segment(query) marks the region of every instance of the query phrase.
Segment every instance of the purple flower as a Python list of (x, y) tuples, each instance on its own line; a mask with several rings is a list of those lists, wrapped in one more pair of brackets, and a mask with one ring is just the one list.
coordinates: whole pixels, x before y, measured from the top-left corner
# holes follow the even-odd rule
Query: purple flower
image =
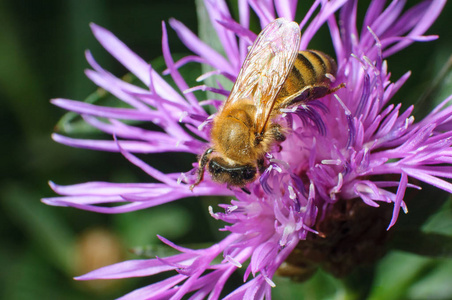
[[(389, 104), (394, 95), (409, 77), (409, 72), (392, 83), (385, 58), (417, 41), (430, 41), (437, 37), (423, 35), (434, 21), (445, 4), (445, 0), (424, 1), (403, 12), (404, 1), (392, 1), (387, 7), (383, 0), (372, 0), (360, 31), (356, 27), (357, 1), (347, 0), (316, 1), (303, 19), (298, 21), (302, 32), (300, 50), (308, 48), (310, 41), (322, 25), (328, 24), (335, 51), (338, 68), (335, 83), (345, 83), (346, 87), (322, 98), (293, 109), (284, 110), (284, 118), (292, 127), (280, 150), (266, 154), (268, 166), (258, 180), (248, 185), (249, 193), (212, 182), (209, 175), (192, 191), (188, 188), (196, 179), (195, 170), (182, 170), (176, 174), (165, 174), (140, 160), (134, 153), (185, 152), (200, 155), (208, 146), (203, 140), (209, 140), (211, 116), (203, 109), (207, 105), (221, 106), (222, 101), (215, 99), (197, 99), (193, 93), (197, 90), (210, 91), (222, 96), (230, 93), (220, 85), (189, 87), (177, 69), (188, 63), (208, 64), (216, 70), (202, 75), (200, 80), (219, 75), (235, 82), (248, 50), (257, 35), (249, 30), (251, 9), (259, 18), (262, 28), (279, 16), (293, 21), (298, 1), (239, 1), (239, 21), (234, 21), (224, 1), (205, 0), (206, 8), (226, 54), (219, 54), (178, 21), (170, 20), (170, 24), (184, 43), (195, 54), (174, 62), (168, 46), (166, 26), (163, 22), (163, 53), (167, 68), (179, 90), (174, 89), (142, 59), (104, 28), (92, 24), (93, 33), (99, 41), (114, 57), (148, 87), (142, 88), (122, 81), (98, 65), (88, 51), (85, 56), (93, 69), (85, 74), (98, 85), (128, 104), (129, 108), (106, 107), (65, 99), (53, 99), (52, 104), (81, 114), (87, 123), (113, 136), (112, 140), (81, 140), (54, 134), (53, 139), (68, 146), (118, 152), (160, 183), (129, 183), (91, 182), (68, 186), (50, 185), (61, 196), (42, 200), (49, 205), (68, 206), (104, 213), (123, 213), (154, 206), (186, 197), (219, 195), (236, 197), (230, 204), (221, 205), (222, 213), (210, 208), (211, 217), (230, 224), (221, 229), (230, 232), (229, 236), (209, 248), (193, 250), (180, 247), (161, 237), (161, 241), (182, 253), (171, 257), (128, 261), (99, 269), (77, 278), (81, 280), (146, 276), (172, 270), (178, 272), (173, 277), (129, 293), (123, 299), (180, 299), (188, 293), (193, 293), (190, 299), (218, 299), (225, 283), (233, 272), (248, 262), (244, 275), (244, 284), (224, 299), (259, 299), (271, 297), (272, 277), (293, 251), (301, 249), (309, 233), (328, 239), (329, 235), (320, 224), (335, 214), (335, 204), (358, 203), (374, 210), (382, 203), (393, 203), (392, 218), (385, 226), (389, 229), (396, 223), (400, 209), (407, 211), (404, 197), (407, 189), (420, 189), (419, 181), (452, 193), (452, 185), (443, 178), (452, 178), (452, 108), (448, 106), (451, 96), (419, 122), (413, 122), (412, 106), (403, 112), (400, 105)], [(153, 122), (163, 131), (150, 131), (120, 120)], [(224, 258), (220, 263), (212, 261), (220, 255)]]

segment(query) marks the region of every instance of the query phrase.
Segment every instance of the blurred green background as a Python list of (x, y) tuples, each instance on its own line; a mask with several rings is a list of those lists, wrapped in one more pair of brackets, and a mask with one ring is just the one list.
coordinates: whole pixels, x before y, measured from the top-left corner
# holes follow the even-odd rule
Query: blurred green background
[[(207, 213), (207, 207), (212, 201), (187, 199), (149, 210), (114, 216), (91, 213), (69, 208), (50, 207), (41, 203), (40, 198), (54, 195), (47, 184), (48, 179), (62, 185), (89, 181), (146, 182), (150, 179), (118, 154), (74, 149), (54, 143), (50, 137), (55, 125), (65, 112), (49, 104), (49, 99), (58, 97), (82, 100), (97, 88), (82, 73), (88, 66), (84, 57), (84, 50), (89, 48), (102, 66), (119, 76), (127, 72), (101, 48), (90, 32), (89, 23), (93, 22), (109, 29), (144, 59), (150, 61), (161, 56), (161, 21), (174, 17), (186, 24), (191, 30), (197, 31), (196, 5), (193, 1), (119, 0), (54, 0), (38, 1), (28, 0), (4, 1), (0, 2), (0, 60), (1, 140), (4, 145), (1, 149), (0, 224), (1, 239), (0, 256), (0, 299), (110, 299), (151, 282), (149, 278), (97, 283), (76, 282), (71, 278), (97, 267), (136, 256), (127, 250), (139, 246), (159, 244), (154, 236), (158, 233), (178, 243), (205, 243), (217, 240), (217, 223), (213, 223)], [(377, 283), (374, 287), (374, 299), (424, 299), (426, 295), (436, 295), (438, 299), (452, 298), (452, 289), (449, 282), (452, 277), (452, 265), (449, 260), (425, 258), (396, 251), (387, 256), (378, 267)], [(389, 59), (389, 67), (395, 80), (408, 70), (414, 71), (412, 77), (394, 99), (407, 103), (415, 102), (430, 87), (452, 53), (452, 38), (450, 34), (452, 9), (449, 3), (429, 33), (440, 35), (440, 40), (424, 44), (418, 43)], [(275, 299), (305, 298), (310, 299), (341, 297), (342, 284), (325, 274), (319, 273), (310, 281), (301, 285), (294, 284), (283, 278), (276, 278)], [(452, 76), (448, 70), (437, 82), (428, 98), (429, 105), (452, 94)], [(444, 233), (451, 234), (451, 207), (446, 205), (433, 221), (433, 228), (443, 228)], [(310, 47), (331, 52), (326, 27)], [(173, 53), (180, 54), (189, 53), (170, 29), (170, 46)], [(162, 156), (169, 169), (182, 171), (172, 156)], [(301, 11), (308, 9), (307, 1), (300, 1)], [(232, 277), (232, 284), (240, 282), (240, 275)], [(389, 282), (386, 274), (393, 274)]]

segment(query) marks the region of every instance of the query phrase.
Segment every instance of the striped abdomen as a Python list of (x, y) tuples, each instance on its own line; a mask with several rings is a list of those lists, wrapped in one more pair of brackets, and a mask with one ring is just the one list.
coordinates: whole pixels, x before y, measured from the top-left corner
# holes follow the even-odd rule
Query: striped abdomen
[(285, 83), (278, 94), (278, 98), (284, 98), (297, 93), (301, 90), (308, 86), (329, 86), (331, 82), (329, 78), (325, 75), (328, 73), (334, 76), (336, 75), (337, 68), (336, 63), (331, 57), (319, 51), (313, 50), (307, 50), (305, 51), (300, 51), (295, 59), (293, 67)]

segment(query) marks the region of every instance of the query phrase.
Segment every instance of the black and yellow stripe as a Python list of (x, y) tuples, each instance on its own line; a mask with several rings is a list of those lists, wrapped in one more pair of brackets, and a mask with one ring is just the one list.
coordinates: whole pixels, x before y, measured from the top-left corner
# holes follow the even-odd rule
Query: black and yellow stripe
[(323, 85), (331, 82), (325, 75), (328, 73), (334, 76), (337, 68), (334, 60), (329, 56), (319, 51), (313, 50), (307, 50), (305, 51), (300, 51), (297, 56), (294, 62), (293, 67), (285, 83), (278, 94), (278, 98), (284, 98), (296, 93), (307, 86)]

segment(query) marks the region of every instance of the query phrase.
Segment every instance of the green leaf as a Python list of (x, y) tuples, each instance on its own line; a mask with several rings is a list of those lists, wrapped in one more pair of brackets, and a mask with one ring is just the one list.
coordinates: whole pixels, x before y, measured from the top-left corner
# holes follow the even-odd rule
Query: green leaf
[(433, 68), (432, 75), (426, 83), (422, 93), (415, 105), (414, 113), (415, 115), (420, 114), (423, 116), (434, 108), (452, 94), (452, 56), (449, 48), (441, 48), (435, 51), (435, 54), (429, 62)]
[(430, 269), (432, 264), (431, 259), (401, 252), (393, 251), (386, 255), (379, 263), (376, 270), (376, 274), (371, 293), (368, 298), (370, 300), (378, 300), (382, 299), (389, 300), (395, 300), (402, 299), (414, 282), (424, 275), (426, 270)]
[(296, 282), (286, 277), (276, 276), (272, 279), (276, 285), (276, 287), (272, 289), (272, 298), (275, 299), (345, 299), (344, 296), (346, 292), (341, 282), (337, 279), (319, 269), (310, 279), (304, 282)]
[(432, 232), (452, 236), (452, 201), (448, 200), (434, 215), (432, 215), (422, 227), (422, 231), (427, 232)]
[(393, 251), (381, 260), (377, 268), (378, 272), (373, 287), (372, 294), (366, 299), (373, 300), (386, 299), (390, 300), (407, 299), (452, 299), (452, 292), (450, 286), (450, 279), (452, 275), (452, 269), (451, 267), (452, 261), (443, 259), (439, 260), (403, 252)]
[[(210, 20), (209, 15), (205, 6), (203, 0), (195, 0), (196, 5), (198, 20), (198, 35), (202, 41), (203, 41), (219, 53), (226, 57), (223, 46), (220, 41), (215, 29)], [(233, 89), (232, 88), (233, 83), (227, 79), (222, 76), (212, 76), (205, 79), (204, 82), (207, 85), (212, 87), (217, 86), (216, 81), (220, 82), (221, 85), (227, 90)], [(207, 99), (220, 99), (224, 97), (211, 92), (207, 92)], [(204, 64), (202, 66), (202, 72), (203, 74), (214, 70), (214, 68), (208, 65)]]
[(452, 287), (451, 283), (452, 273), (452, 261), (444, 261), (439, 263), (437, 267), (430, 272), (423, 278), (414, 284), (409, 289), (407, 294), (409, 299), (452, 299)]
[[(208, 45), (221, 54), (225, 55), (223, 47), (220, 41), (215, 29), (210, 20), (208, 12), (204, 4), (204, 0), (196, 0), (195, 2), (197, 11), (198, 25), (198, 35), (202, 41), (206, 42)], [(214, 69), (209, 69), (212, 70)]]

